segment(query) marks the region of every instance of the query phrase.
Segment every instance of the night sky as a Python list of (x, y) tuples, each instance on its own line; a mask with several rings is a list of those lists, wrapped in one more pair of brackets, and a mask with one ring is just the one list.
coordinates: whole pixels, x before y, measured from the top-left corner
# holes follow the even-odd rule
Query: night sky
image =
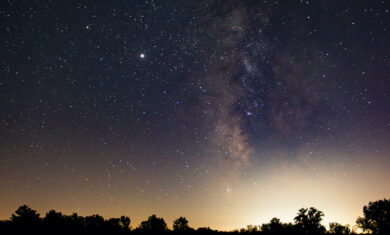
[(178, 216), (186, 216), (192, 227), (205, 226), (225, 230), (268, 222), (272, 217), (279, 217), (284, 223), (292, 221), (299, 208), (313, 206), (325, 212), (324, 224), (335, 221), (353, 225), (367, 203), (390, 195), (390, 7), (385, 1), (99, 1), (13, 1), (0, 1), (0, 219), (6, 219), (24, 202), (43, 215), (50, 209), (83, 215), (99, 214), (105, 217), (130, 216), (133, 228), (153, 213), (165, 218), (169, 226)]

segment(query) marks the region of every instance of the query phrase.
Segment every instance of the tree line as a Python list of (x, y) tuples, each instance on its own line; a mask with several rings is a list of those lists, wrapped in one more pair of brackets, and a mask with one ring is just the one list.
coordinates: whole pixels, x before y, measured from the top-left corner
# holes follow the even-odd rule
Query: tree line
[[(174, 220), (171, 231), (168, 227), (164, 219), (153, 215), (149, 216), (147, 220), (143, 221), (134, 229), (130, 226), (131, 222), (130, 218), (126, 216), (115, 218), (106, 219), (99, 215), (81, 216), (76, 213), (69, 215), (63, 214), (54, 210), (50, 210), (43, 218), (37, 212), (26, 205), (22, 205), (13, 213), (9, 219), (0, 221), (0, 233), (4, 234), (8, 233), (13, 234), (23, 233), (52, 234), (128, 234), (147, 233), (158, 234), (171, 233), (224, 234), (332, 234), (353, 234), (349, 225), (342, 225), (336, 222), (330, 223), (328, 231), (321, 223), (324, 213), (313, 207), (300, 209), (294, 219), (294, 223), (283, 223), (277, 218), (271, 219), (269, 223), (266, 223), (259, 226), (249, 225), (245, 228), (228, 232), (223, 232), (206, 227), (195, 229), (189, 226), (188, 220), (184, 217), (180, 217)], [(361, 228), (363, 232), (375, 234), (390, 234), (390, 199), (384, 199), (371, 202), (363, 207), (363, 216), (356, 219), (357, 228)]]

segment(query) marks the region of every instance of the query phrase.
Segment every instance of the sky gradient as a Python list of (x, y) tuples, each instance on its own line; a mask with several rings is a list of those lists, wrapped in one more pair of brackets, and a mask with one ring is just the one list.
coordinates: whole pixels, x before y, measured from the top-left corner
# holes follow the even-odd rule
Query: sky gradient
[(383, 1), (152, 1), (83, 1), (78, 3), (63, 1), (1, 1), (0, 10), (0, 219), (6, 219), (22, 204), (26, 203), (43, 215), (52, 208), (65, 213), (77, 212), (81, 215), (99, 214), (105, 217), (130, 216), (132, 228), (152, 214), (164, 217), (169, 226), (178, 216), (186, 216), (192, 227), (206, 226), (226, 230), (265, 223), (275, 216), (286, 222), (292, 221), (299, 208), (313, 206), (325, 212), (324, 223), (336, 222), (353, 225), (367, 202), (390, 197), (390, 57), (390, 6)]

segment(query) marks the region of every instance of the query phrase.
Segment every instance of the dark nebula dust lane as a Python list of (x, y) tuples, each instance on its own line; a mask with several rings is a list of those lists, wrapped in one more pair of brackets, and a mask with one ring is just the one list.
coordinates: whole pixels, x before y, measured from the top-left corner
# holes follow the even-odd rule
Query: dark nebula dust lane
[(194, 226), (209, 226), (224, 230), (265, 222), (276, 216), (287, 222), (292, 220), (298, 208), (305, 206), (315, 206), (323, 210), (328, 217), (343, 223), (353, 224), (368, 201), (388, 196), (390, 192), (387, 180), (390, 176), (390, 114), (389, 110), (390, 80), (389, 40), (390, 36), (390, 6), (384, 1), (218, 1), (71, 2), (55, 1), (2, 1), (0, 8), (0, 218), (6, 218), (23, 202), (43, 213), (54, 208), (66, 213), (76, 211), (83, 215), (97, 213), (107, 217), (128, 214), (136, 224), (153, 212), (169, 220), (184, 214)]

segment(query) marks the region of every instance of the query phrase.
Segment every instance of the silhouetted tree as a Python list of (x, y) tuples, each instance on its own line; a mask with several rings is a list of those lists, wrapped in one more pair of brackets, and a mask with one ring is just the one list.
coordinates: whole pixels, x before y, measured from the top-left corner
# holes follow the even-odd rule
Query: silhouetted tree
[(111, 218), (106, 221), (105, 220), (104, 227), (104, 231), (108, 233), (112, 233), (115, 234), (119, 233), (123, 231), (123, 228), (121, 224), (120, 218)]
[(43, 222), (46, 229), (47, 230), (51, 232), (55, 232), (61, 229), (66, 229), (67, 224), (66, 217), (61, 213), (54, 210), (50, 210), (50, 211), (45, 214), (47, 215), (43, 218)]
[(261, 226), (261, 231), (268, 233), (280, 233), (283, 229), (283, 225), (278, 218), (275, 217), (271, 219), (269, 223), (263, 224)]
[(390, 234), (390, 199), (384, 199), (376, 201), (372, 202), (369, 202), (368, 207), (366, 204), (363, 208), (363, 212), (364, 216), (358, 218), (356, 222), (358, 226), (364, 230), (362, 231), (369, 231), (375, 234)]
[(105, 222), (103, 217), (99, 215), (95, 214), (97, 215), (86, 216), (84, 219), (85, 226), (86, 231), (91, 232), (99, 232), (104, 228)]
[(11, 217), (11, 221), (14, 223), (29, 223), (40, 222), (40, 218), (38, 213), (34, 210), (30, 208), (26, 205), (21, 205), (15, 212), (15, 214), (12, 214)]
[(38, 213), (34, 210), (30, 208), (26, 205), (22, 205), (16, 210), (14, 214), (12, 214), (10, 219), (12, 224), (16, 226), (14, 227), (19, 230), (35, 230), (39, 228), (41, 224), (42, 220), (40, 218)]
[[(75, 213), (71, 215), (63, 215), (62, 213), (51, 210), (47, 213), (43, 219), (40, 218), (38, 213), (34, 210), (25, 205), (18, 208), (11, 216), (9, 221), (0, 221), (0, 234), (25, 234), (29, 233), (46, 234), (80, 234), (78, 233), (87, 234), (122, 234), (130, 232), (130, 217), (122, 216), (119, 218), (112, 218), (105, 220), (101, 215), (93, 215), (84, 217), (80, 216)], [(149, 221), (151, 225), (150, 228), (158, 230), (159, 226), (166, 229), (166, 224), (162, 219), (153, 217)], [(160, 222), (164, 223), (162, 226)]]
[(190, 228), (188, 224), (188, 220), (184, 217), (180, 217), (176, 219), (173, 223), (173, 229), (174, 231), (178, 231), (180, 232), (192, 230), (192, 228)]
[(84, 217), (80, 216), (79, 217), (77, 213), (73, 213), (72, 215), (68, 216), (66, 216), (66, 218), (69, 228), (70, 231), (74, 232), (83, 231), (84, 229), (85, 224), (85, 220)]
[(301, 208), (298, 213), (298, 215), (294, 218), (295, 224), (298, 230), (303, 233), (309, 234), (313, 234), (324, 233), (326, 230), (324, 226), (320, 223), (324, 214), (322, 211), (320, 211), (313, 207), (308, 208), (310, 209), (305, 208)]
[(129, 231), (130, 229), (130, 223), (131, 221), (129, 217), (125, 216), (121, 216), (120, 219), (120, 224), (122, 228), (126, 231)]
[(258, 227), (259, 229), (259, 227), (255, 225), (247, 225), (245, 232), (250, 233), (255, 233), (259, 231)]
[(295, 226), (291, 223), (284, 223), (280, 222), (280, 219), (274, 217), (274, 218), (271, 219), (269, 223), (263, 224), (262, 224), (260, 228), (263, 233), (270, 234), (293, 234), (295, 231)]
[(350, 234), (350, 230), (349, 225), (345, 225), (345, 226), (335, 222), (331, 223), (329, 223), (329, 233), (334, 234)]
[(204, 234), (208, 234), (215, 233), (216, 231), (211, 229), (210, 227), (199, 227), (196, 231), (199, 233)]
[(139, 227), (140, 230), (151, 232), (162, 232), (168, 230), (167, 226), (163, 218), (159, 218), (155, 216), (154, 214), (150, 216), (149, 215), (148, 220), (141, 222), (141, 223)]

